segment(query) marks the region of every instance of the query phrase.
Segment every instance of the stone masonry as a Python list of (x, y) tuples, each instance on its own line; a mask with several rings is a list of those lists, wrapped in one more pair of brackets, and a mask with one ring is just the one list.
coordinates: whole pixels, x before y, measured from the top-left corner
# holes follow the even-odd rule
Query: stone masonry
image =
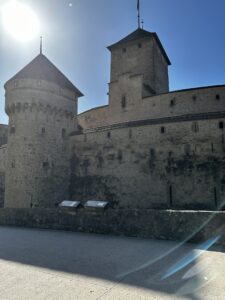
[(224, 207), (225, 195), (225, 146), (224, 137), (225, 115), (225, 86), (215, 86), (169, 92), (168, 67), (171, 63), (156, 33), (138, 29), (120, 41), (108, 47), (111, 53), (111, 76), (109, 86), (109, 104), (77, 115), (77, 100), (82, 94), (44, 55), (39, 55), (19, 73), (6, 83), (6, 112), (9, 116), (8, 143), (0, 148), (0, 201), (7, 207), (29, 208), (36, 207), (53, 207), (66, 198), (84, 201), (91, 199), (109, 200), (111, 208), (128, 209), (164, 209), (168, 208), (181, 209), (205, 209), (216, 210)]

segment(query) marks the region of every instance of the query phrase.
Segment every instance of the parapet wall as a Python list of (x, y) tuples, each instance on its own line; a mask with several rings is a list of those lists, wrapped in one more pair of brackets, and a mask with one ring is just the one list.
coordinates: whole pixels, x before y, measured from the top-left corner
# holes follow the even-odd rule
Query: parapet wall
[(171, 210), (167, 211), (153, 210), (119, 210), (109, 209), (102, 213), (90, 212), (83, 210), (74, 211), (70, 209), (69, 210), (55, 209), (5, 209), (0, 209), (0, 225), (9, 226), (17, 226), (39, 228), (69, 230), (79, 232), (124, 235), (136, 237), (173, 240), (184, 242), (190, 241), (193, 242), (202, 242), (213, 238), (217, 238), (220, 244), (225, 244), (225, 232), (224, 228), (225, 220), (225, 212), (183, 211), (175, 211)]
[(134, 122), (87, 130), (82, 134), (71, 136), (71, 174), (70, 192), (71, 198), (84, 201), (94, 199), (108, 200), (113, 207), (126, 208), (140, 208), (147, 209), (151, 208), (164, 209), (168, 208), (179, 209), (208, 209), (212, 210), (224, 206), (225, 200), (225, 157), (225, 139), (224, 134), (225, 114), (221, 112), (207, 114), (191, 115)]
[[(189, 114), (198, 114), (225, 111), (225, 85), (221, 86), (215, 86), (184, 90), (167, 93), (141, 99), (136, 99), (135, 105), (128, 105), (125, 109), (117, 105), (110, 104), (110, 105), (90, 110), (79, 115), (78, 118), (78, 122), (84, 129), (100, 127), (113, 124), (148, 119), (153, 119), (170, 117), (181, 116)], [(122, 96), (118, 94), (119, 100)]]

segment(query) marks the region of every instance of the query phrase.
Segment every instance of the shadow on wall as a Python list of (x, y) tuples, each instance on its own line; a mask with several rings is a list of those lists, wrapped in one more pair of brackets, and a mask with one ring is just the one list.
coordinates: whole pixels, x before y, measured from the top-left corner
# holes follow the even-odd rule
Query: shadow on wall
[[(174, 294), (195, 300), (200, 299), (196, 293), (196, 291), (202, 288), (212, 280), (214, 275), (213, 266), (215, 266), (213, 259), (207, 251), (220, 237), (215, 236), (200, 245), (180, 244), (173, 242), (168, 242), (121, 237), (117, 237), (102, 235), (95, 235), (54, 231), (25, 229), (0, 227), (0, 259), (53, 270), (59, 272), (64, 272), (72, 274), (79, 274), (84, 276), (93, 277), (161, 292), (170, 295)], [(217, 248), (219, 251), (224, 250), (221, 248)]]

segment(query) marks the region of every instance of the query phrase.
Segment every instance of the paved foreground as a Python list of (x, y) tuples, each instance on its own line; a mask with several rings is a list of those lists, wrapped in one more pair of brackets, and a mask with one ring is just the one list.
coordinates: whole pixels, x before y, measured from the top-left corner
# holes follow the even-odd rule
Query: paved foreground
[(49, 299), (117, 299), (183, 299), (204, 300), (225, 299), (225, 254), (222, 248), (212, 248), (208, 251), (203, 251), (216, 241), (213, 239), (201, 245), (186, 244), (182, 246), (173, 242), (160, 241), (102, 235), (95, 235), (57, 231), (40, 230), (0, 227), (0, 299), (19, 299), (24, 300)]

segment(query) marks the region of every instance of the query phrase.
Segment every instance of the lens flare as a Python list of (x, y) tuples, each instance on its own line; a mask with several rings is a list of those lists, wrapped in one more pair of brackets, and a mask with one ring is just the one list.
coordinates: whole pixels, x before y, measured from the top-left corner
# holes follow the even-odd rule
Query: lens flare
[(19, 41), (26, 42), (31, 40), (36, 37), (39, 33), (39, 21), (36, 14), (35, 13), (30, 7), (22, 3), (16, 1), (12, 1), (2, 6), (1, 11), (3, 25), (6, 31), (13, 37), (17, 40)]

